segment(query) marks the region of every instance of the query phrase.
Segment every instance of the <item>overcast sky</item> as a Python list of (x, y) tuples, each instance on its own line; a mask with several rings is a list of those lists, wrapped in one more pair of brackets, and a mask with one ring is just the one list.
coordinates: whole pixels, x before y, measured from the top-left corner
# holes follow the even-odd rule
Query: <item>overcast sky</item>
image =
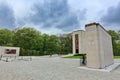
[(94, 22), (98, 22), (106, 29), (120, 30), (120, 0), (0, 0), (0, 29), (2, 28), (6, 28), (13, 29), (17, 27), (24, 27), (24, 26), (28, 27), (32, 27), (42, 32), (43, 33), (55, 34), (66, 33), (72, 32), (72, 31), (80, 29), (84, 29), (84, 25), (88, 23)]

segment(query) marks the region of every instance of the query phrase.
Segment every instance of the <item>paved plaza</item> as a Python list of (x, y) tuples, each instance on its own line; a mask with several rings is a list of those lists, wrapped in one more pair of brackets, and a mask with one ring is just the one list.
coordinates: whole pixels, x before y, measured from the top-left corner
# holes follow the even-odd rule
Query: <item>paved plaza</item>
[[(33, 57), (32, 61), (22, 60), (17, 60), (9, 62), (1, 61), (0, 62), (0, 80), (120, 80), (120, 67), (111, 72), (94, 71), (89, 70), (85, 70), (78, 68), (80, 64), (79, 65), (80, 61), (79, 59), (68, 59), (57, 57), (52, 57), (47, 56), (43, 57)], [(116, 62), (120, 62), (120, 60), (118, 59), (114, 61)]]

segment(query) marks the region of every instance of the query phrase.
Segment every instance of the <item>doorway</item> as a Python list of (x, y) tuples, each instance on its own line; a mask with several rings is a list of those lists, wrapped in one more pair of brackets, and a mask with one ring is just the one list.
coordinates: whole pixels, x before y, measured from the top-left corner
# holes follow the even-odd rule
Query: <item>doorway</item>
[(79, 52), (79, 50), (77, 48), (76, 51), (77, 55)]

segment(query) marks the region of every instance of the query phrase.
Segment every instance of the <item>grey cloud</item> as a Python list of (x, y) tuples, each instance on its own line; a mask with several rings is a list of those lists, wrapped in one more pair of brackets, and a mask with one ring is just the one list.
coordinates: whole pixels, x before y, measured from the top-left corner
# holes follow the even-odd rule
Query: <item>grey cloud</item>
[(117, 3), (119, 4), (115, 7), (112, 7), (108, 8), (107, 13), (107, 14), (102, 17), (101, 20), (103, 23), (110, 25), (120, 25), (120, 3)]
[(7, 4), (3, 3), (0, 3), (0, 28), (1, 28), (5, 27), (10, 29), (14, 27), (15, 27), (15, 22), (14, 13), (12, 9), (13, 8), (10, 8)]
[(53, 20), (57, 21), (54, 19), (57, 19), (64, 15), (66, 15), (68, 12), (68, 6), (66, 0), (51, 0), (47, 1), (45, 0), (45, 2), (43, 4), (37, 3), (33, 5), (32, 10), (33, 12), (34, 10), (35, 14), (31, 16), (31, 15), (30, 13), (31, 21), (32, 22), (36, 24), (39, 24), (41, 22), (48, 22), (48, 20), (52, 20), (55, 21)]
[[(44, 25), (41, 27), (46, 28), (55, 27), (63, 30), (66, 31), (74, 29), (80, 27), (79, 24), (78, 20), (77, 16), (78, 18), (77, 14), (73, 13), (70, 12), (70, 10), (69, 6), (67, 2), (67, 0), (48, 0), (50, 1), (46, 0), (48, 1), (44, 0), (46, 1), (42, 4), (41, 3), (37, 3), (32, 6), (32, 10), (34, 13), (35, 14), (30, 13), (32, 14), (29, 14), (29, 16), (28, 20), (25, 20), (31, 23), (39, 25), (42, 24)], [(82, 14), (80, 15), (84, 15), (80, 17), (84, 17), (85, 13), (81, 11)], [(83, 19), (85, 18), (81, 18), (81, 20)]]
[(70, 15), (66, 16), (66, 18), (62, 21), (61, 19), (61, 22), (57, 25), (56, 26), (57, 28), (62, 29), (66, 31), (72, 30), (76, 28), (80, 27), (79, 24), (78, 20), (76, 15), (71, 15), (69, 16)]
[[(43, 0), (43, 4), (41, 1), (41, 0), (36, 1), (32, 0), (30, 0), (34, 2), (30, 3), (27, 4), (30, 4), (30, 8), (26, 8), (31, 10), (27, 10), (25, 11), (29, 11), (23, 15), (24, 14), (17, 14), (24, 17), (17, 17), (17, 15), (16, 13), (15, 15), (13, 10), (18, 9), (16, 8), (14, 9), (14, 7), (16, 6), (12, 5), (13, 9), (7, 4), (3, 3), (0, 4), (0, 28), (2, 27), (13, 28), (17, 26), (17, 27), (26, 26), (30, 24), (31, 25), (33, 25), (30, 27), (40, 26), (40, 28), (46, 29), (47, 27), (47, 29), (51, 28), (55, 28), (68, 32), (66, 31), (70, 31), (74, 29), (78, 29), (80, 26), (79, 27), (80, 21), (81, 21), (86, 18), (85, 17), (86, 12), (83, 10), (79, 11), (76, 13), (72, 12), (68, 3), (68, 0)], [(24, 9), (23, 11), (20, 11), (20, 13), (24, 13)], [(21, 5), (17, 6), (20, 7), (20, 6)], [(21, 7), (23, 7), (22, 5)], [(24, 1), (23, 2), (24, 4)]]

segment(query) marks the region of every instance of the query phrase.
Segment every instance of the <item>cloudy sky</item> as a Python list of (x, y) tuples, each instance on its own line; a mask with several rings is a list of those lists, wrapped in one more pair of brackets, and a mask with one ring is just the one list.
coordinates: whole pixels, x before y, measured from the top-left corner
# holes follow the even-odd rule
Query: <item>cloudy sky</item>
[(43, 33), (56, 34), (72, 32), (72, 31), (80, 29), (84, 29), (84, 25), (88, 23), (94, 22), (98, 22), (102, 25), (103, 25), (105, 29), (107, 29), (120, 30), (120, 0), (0, 0), (0, 29), (2, 28), (6, 28), (13, 29), (17, 27), (25, 27), (23, 26), (35, 28)]

